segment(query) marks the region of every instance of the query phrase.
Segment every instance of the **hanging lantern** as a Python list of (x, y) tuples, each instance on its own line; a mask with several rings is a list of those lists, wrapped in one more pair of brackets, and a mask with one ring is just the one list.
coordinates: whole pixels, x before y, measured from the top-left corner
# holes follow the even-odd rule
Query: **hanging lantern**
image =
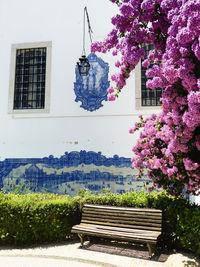
[(83, 54), (81, 58), (79, 58), (79, 62), (77, 62), (79, 73), (81, 76), (87, 76), (89, 72), (90, 66), (89, 62), (86, 56), (84, 55)]
[(84, 13), (83, 30), (83, 50), (81, 58), (79, 58), (79, 62), (77, 62), (79, 73), (82, 76), (87, 76), (89, 72), (90, 66), (89, 62), (86, 56), (85, 49), (85, 13), (87, 17), (88, 29), (89, 34), (91, 43), (92, 41), (91, 36), (92, 30), (90, 25), (89, 16), (87, 11), (87, 7), (85, 7), (84, 9)]

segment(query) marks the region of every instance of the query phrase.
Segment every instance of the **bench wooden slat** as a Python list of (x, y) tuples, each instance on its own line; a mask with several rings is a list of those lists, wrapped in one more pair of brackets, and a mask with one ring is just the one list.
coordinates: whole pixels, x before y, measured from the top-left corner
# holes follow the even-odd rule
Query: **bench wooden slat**
[(78, 224), (74, 229), (75, 230), (87, 230), (87, 229), (99, 231), (107, 231), (114, 234), (115, 233), (120, 233), (121, 235), (126, 234), (128, 234), (133, 237), (136, 236), (140, 236), (142, 237), (147, 236), (151, 239), (155, 239), (159, 236), (160, 232), (152, 231), (144, 231), (136, 229), (122, 228), (117, 227), (113, 227), (98, 225)]
[[(151, 227), (139, 225), (133, 225), (129, 224), (128, 226), (128, 224), (124, 226), (126, 228), (133, 228), (147, 230), (161, 231), (161, 227)], [(106, 225), (115, 226), (123, 227), (123, 226), (123, 224), (116, 223), (102, 222), (99, 221), (98, 224)], [(87, 223), (91, 224), (93, 223), (94, 225), (94, 221), (84, 220), (82, 220), (83, 223)]]
[(117, 232), (113, 233), (112, 231), (105, 230), (101, 229), (101, 230), (85, 228), (79, 228), (75, 231), (78, 232), (90, 235), (90, 234), (99, 236), (104, 237), (114, 238), (132, 241), (136, 240), (139, 241), (137, 240), (153, 243), (157, 242), (156, 241), (158, 236), (152, 237), (146, 235), (140, 236), (142, 235), (137, 235), (137, 234), (133, 236), (132, 234), (128, 233), (121, 232), (123, 233)]
[(94, 213), (101, 214), (103, 213), (110, 214), (108, 213), (113, 214), (121, 214), (133, 216), (135, 215), (142, 216), (151, 216), (160, 218), (162, 215), (163, 214), (152, 212), (144, 212), (138, 211), (140, 212), (134, 211), (132, 211), (128, 210), (130, 211), (114, 210), (115, 211), (109, 210), (103, 210), (93, 209), (89, 208), (91, 209), (85, 209), (84, 207), (83, 212), (88, 213)]
[(152, 227), (156, 227), (161, 228), (161, 222), (154, 223), (151, 221), (147, 221), (149, 222), (142, 220), (144, 221), (138, 221), (134, 219), (131, 219), (131, 218), (128, 220), (123, 219), (123, 222), (120, 217), (116, 218), (110, 217), (109, 219), (108, 217), (100, 218), (92, 217), (85, 215), (82, 218), (82, 220), (85, 220), (94, 221), (94, 224), (96, 221), (105, 222), (109, 222), (122, 223), (122, 221), (124, 225), (140, 225)]
[(133, 217), (144, 218), (144, 219), (146, 218), (158, 220), (161, 220), (162, 216), (163, 215), (158, 214), (148, 213), (143, 213), (139, 212), (141, 213), (131, 212), (133, 213), (129, 212), (130, 213), (122, 212), (116, 212), (114, 213), (110, 211), (111, 212), (106, 211), (90, 210), (83, 210), (83, 214), (87, 214), (102, 216), (100, 215), (114, 216), (112, 215), (117, 216), (131, 217), (135, 216)]
[(114, 216), (108, 215), (110, 216), (104, 215), (98, 215), (98, 218), (97, 218), (97, 216), (93, 214), (92, 215), (90, 214), (83, 214), (82, 218), (84, 219), (85, 218), (97, 219), (99, 218), (100, 219), (108, 220), (111, 219), (121, 220), (121, 221), (123, 220), (128, 222), (129, 221), (142, 222), (146, 221), (145, 222), (156, 224), (161, 224), (162, 222), (162, 220), (161, 219), (157, 219), (145, 218), (146, 219), (139, 217), (132, 217), (128, 216), (130, 217), (125, 216), (127, 217), (122, 216), (118, 215), (120, 216), (116, 216), (112, 215)]
[[(99, 231), (97, 231), (93, 229), (80, 229), (80, 233), (88, 234), (88, 235), (92, 234), (92, 235), (96, 234), (97, 235), (101, 235), (101, 237), (107, 237), (115, 239), (122, 238), (125, 240), (133, 241), (137, 239), (138, 240), (147, 241), (151, 243), (155, 243), (157, 241), (157, 237), (153, 238), (152, 238), (148, 236), (138, 236), (136, 235), (132, 236), (126, 233), (120, 234), (119, 232), (115, 234), (114, 234), (111, 232), (103, 230)], [(77, 231), (78, 233), (78, 230)]]
[(149, 212), (162, 213), (162, 210), (154, 209), (137, 208), (121, 207), (110, 206), (100, 205), (99, 205), (85, 204), (83, 208), (95, 208), (99, 209), (112, 210), (130, 211), (145, 212)]
[[(79, 227), (79, 226), (83, 227), (103, 229), (108, 229), (113, 231), (117, 231), (120, 230), (122, 232), (129, 232), (135, 234), (133, 233), (141, 234), (139, 233), (143, 233), (145, 232), (143, 230), (137, 229), (128, 228), (112, 227), (103, 225), (99, 225), (87, 224), (82, 223), (78, 225), (75, 227)], [(157, 235), (160, 233), (156, 231), (146, 230), (145, 233), (148, 235)]]
[(132, 239), (133, 241), (135, 237), (139, 238), (143, 238), (144, 240), (144, 238), (152, 241), (157, 239), (158, 235), (156, 236), (140, 235), (137, 234), (133, 235), (129, 233), (125, 232), (124, 234), (124, 232), (120, 233), (122, 232), (117, 232), (113, 233), (112, 231), (104, 230), (103, 229), (99, 230), (91, 228), (92, 229), (88, 228), (80, 228), (76, 229), (76, 233), (77, 232), (79, 231), (83, 233), (89, 232), (93, 233), (92, 232), (96, 233), (109, 234), (111, 238), (112, 237), (123, 236), (125, 237), (126, 236)]

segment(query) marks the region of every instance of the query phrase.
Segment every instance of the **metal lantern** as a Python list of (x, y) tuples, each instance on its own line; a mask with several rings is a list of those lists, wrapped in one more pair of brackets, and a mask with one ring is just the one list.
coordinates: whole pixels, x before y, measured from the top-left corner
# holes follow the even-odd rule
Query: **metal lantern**
[(89, 62), (86, 56), (84, 55), (83, 54), (81, 58), (79, 58), (79, 62), (77, 62), (79, 73), (81, 76), (87, 76), (89, 72), (90, 66)]
[(81, 76), (87, 76), (89, 72), (90, 66), (89, 62), (86, 56), (85, 47), (85, 15), (87, 16), (88, 30), (90, 38), (91, 43), (92, 41), (91, 36), (92, 30), (90, 25), (89, 16), (87, 11), (87, 7), (84, 8), (84, 12), (83, 29), (83, 50), (81, 58), (79, 58), (79, 62), (77, 62), (78, 69)]

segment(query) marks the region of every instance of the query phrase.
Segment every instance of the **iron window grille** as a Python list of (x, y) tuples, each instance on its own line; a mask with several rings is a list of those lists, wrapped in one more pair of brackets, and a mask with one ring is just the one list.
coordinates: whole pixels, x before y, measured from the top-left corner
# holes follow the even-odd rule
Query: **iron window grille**
[(46, 47), (40, 47), (42, 48), (18, 49), (16, 51), (16, 63), (15, 76), (14, 99), (14, 110), (21, 109), (45, 109), (45, 91), (46, 69), (46, 53), (47, 55)]
[[(153, 90), (146, 87), (147, 78), (145, 74), (147, 68), (143, 67), (141, 63), (141, 89), (142, 93), (141, 104), (143, 106), (159, 106), (162, 104), (160, 100), (160, 99), (162, 95), (163, 90), (161, 88), (157, 88)], [(150, 50), (153, 49), (153, 45), (149, 44), (151, 45), (144, 45), (143, 47), (145, 48), (146, 52), (146, 57), (144, 58), (147, 58)], [(151, 67), (152, 67), (152, 65), (148, 66)]]

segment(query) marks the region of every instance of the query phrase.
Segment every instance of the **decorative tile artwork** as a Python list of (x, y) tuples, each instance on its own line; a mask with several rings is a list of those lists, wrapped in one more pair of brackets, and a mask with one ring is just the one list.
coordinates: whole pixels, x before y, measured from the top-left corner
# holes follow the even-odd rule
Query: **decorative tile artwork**
[(106, 64), (102, 59), (91, 53), (88, 57), (88, 60), (90, 64), (90, 68), (89, 73), (87, 76), (80, 76), (77, 65), (75, 70), (76, 76), (76, 81), (74, 84), (74, 89), (76, 96), (75, 102), (81, 101), (79, 102), (83, 103), (79, 106), (86, 110), (91, 112), (96, 110), (103, 106), (102, 101), (107, 100), (107, 90), (110, 84), (108, 80), (109, 67), (107, 62)]
[(103, 189), (108, 189), (112, 192), (123, 193), (127, 191), (136, 190), (140, 191), (143, 187), (143, 183), (148, 180), (145, 176), (143, 180), (137, 181), (136, 176), (137, 170), (131, 169), (131, 162), (130, 158), (120, 157), (116, 155), (112, 157), (103, 156), (101, 153), (81, 151), (79, 152), (74, 151), (69, 153), (67, 152), (59, 158), (54, 158), (52, 155), (44, 158), (10, 159), (6, 159), (0, 162), (0, 188), (6, 191), (8, 191), (13, 188), (21, 187), (29, 190), (33, 192), (49, 192), (61, 194), (68, 194), (72, 196), (76, 195), (80, 189), (88, 189), (92, 192), (102, 192)]

